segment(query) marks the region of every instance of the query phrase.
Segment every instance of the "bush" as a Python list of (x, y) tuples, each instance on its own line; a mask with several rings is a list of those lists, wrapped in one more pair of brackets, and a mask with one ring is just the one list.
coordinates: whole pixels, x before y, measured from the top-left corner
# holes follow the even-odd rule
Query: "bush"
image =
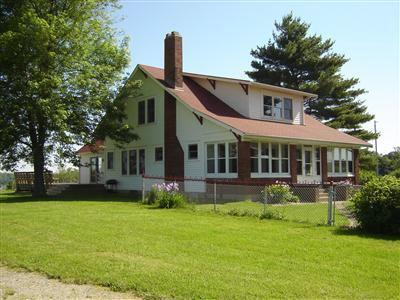
[(362, 229), (370, 232), (379, 233), (400, 233), (400, 179), (390, 176), (386, 176), (382, 177), (377, 177), (371, 180), (367, 183), (355, 194), (351, 200), (353, 204), (353, 212)]
[(261, 213), (259, 217), (261, 220), (266, 219), (270, 219), (283, 220), (285, 218), (283, 213), (278, 211), (274, 211), (266, 210), (266, 211)]
[(360, 184), (363, 185), (364, 185), (370, 181), (376, 178), (377, 178), (377, 176), (375, 172), (373, 171), (364, 170), (360, 170), (359, 177), (360, 175)]
[(285, 183), (278, 183), (272, 185), (266, 186), (262, 192), (262, 196), (267, 198), (267, 203), (281, 203), (283, 204), (289, 202), (299, 202), (299, 197), (295, 196), (290, 189), (289, 185)]
[(151, 205), (155, 204), (158, 208), (175, 208), (184, 207), (187, 202), (185, 196), (179, 193), (179, 187), (177, 183), (170, 183), (168, 184), (164, 183), (162, 184), (157, 184), (153, 185), (152, 189), (148, 194), (146, 198), (145, 203)]

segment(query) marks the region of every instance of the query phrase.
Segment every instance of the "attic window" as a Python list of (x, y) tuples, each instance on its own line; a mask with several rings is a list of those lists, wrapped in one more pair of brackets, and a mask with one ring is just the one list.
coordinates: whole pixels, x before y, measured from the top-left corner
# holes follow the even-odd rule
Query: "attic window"
[(293, 120), (293, 106), (292, 99), (290, 98), (273, 97), (268, 95), (264, 95), (263, 98), (263, 115), (266, 117), (275, 119), (280, 120)]

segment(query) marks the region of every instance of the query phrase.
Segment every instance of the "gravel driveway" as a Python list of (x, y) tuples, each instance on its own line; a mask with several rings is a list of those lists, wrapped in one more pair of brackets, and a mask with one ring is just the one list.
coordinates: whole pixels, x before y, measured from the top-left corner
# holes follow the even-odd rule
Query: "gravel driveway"
[(21, 272), (13, 270), (3, 266), (0, 266), (0, 299), (83, 299), (136, 299), (134, 300), (142, 299), (130, 293), (122, 293), (114, 292), (102, 287), (91, 285), (66, 284), (54, 279), (49, 279), (42, 275), (29, 272)]

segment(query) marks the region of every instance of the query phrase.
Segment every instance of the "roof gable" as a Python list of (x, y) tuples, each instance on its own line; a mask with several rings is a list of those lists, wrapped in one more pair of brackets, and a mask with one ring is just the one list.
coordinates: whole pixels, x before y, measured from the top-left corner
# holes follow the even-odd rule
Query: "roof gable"
[(198, 113), (226, 127), (230, 128), (234, 131), (245, 136), (270, 137), (285, 139), (292, 139), (310, 141), (315, 141), (346, 144), (358, 146), (370, 146), (370, 144), (364, 141), (327, 126), (310, 116), (305, 114), (305, 124), (303, 125), (282, 123), (274, 121), (258, 120), (245, 117), (237, 112), (213, 94), (199, 85), (191, 78), (190, 73), (184, 73), (183, 84), (183, 89), (173, 89), (168, 87), (164, 80), (164, 69), (149, 66), (139, 65), (140, 69), (160, 83), (163, 88), (188, 107)]

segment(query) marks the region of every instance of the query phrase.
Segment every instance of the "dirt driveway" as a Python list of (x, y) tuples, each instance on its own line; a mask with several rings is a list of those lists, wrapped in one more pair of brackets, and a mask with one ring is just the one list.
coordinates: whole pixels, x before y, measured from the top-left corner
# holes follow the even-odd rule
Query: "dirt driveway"
[(13, 270), (3, 266), (0, 266), (0, 299), (83, 299), (136, 299), (134, 300), (142, 299), (130, 293), (122, 293), (114, 292), (102, 287), (91, 285), (66, 284), (54, 279), (49, 279), (42, 275), (29, 272), (21, 272)]

